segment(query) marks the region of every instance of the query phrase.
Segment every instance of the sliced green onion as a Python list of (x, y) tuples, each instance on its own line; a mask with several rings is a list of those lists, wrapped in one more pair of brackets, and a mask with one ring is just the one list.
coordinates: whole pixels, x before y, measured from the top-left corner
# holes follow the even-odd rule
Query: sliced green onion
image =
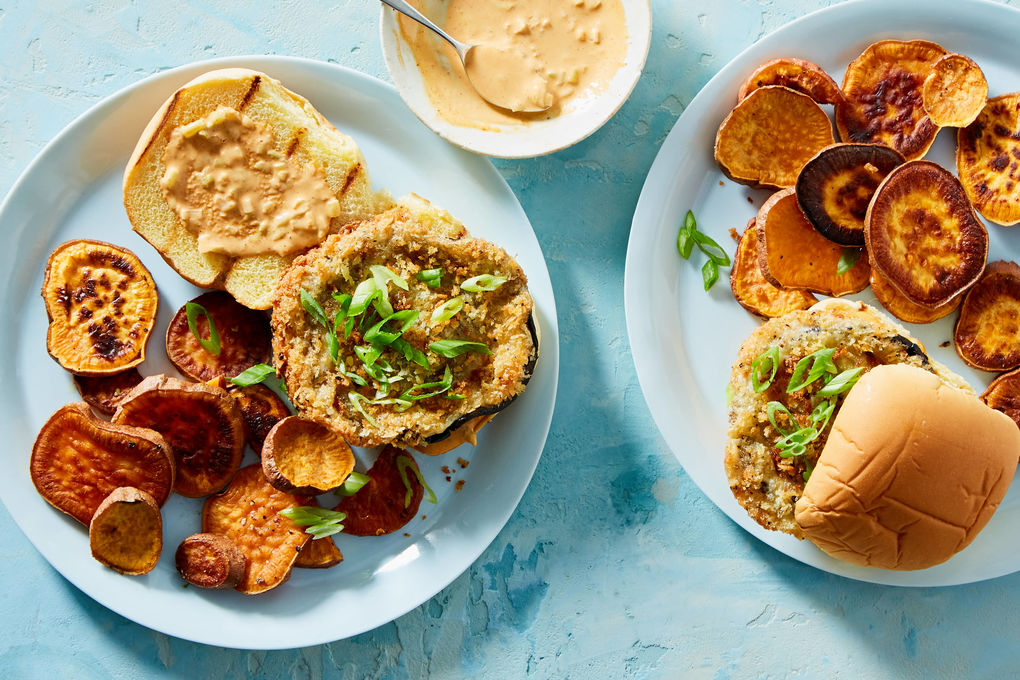
[(387, 267), (380, 265), (371, 265), (369, 269), (375, 280), (379, 289), (384, 290), (388, 282), (392, 282), (397, 286), (405, 291), (409, 290), (409, 285), (407, 280), (395, 273)]
[(489, 355), (492, 354), (491, 350), (483, 343), (455, 340), (440, 340), (429, 344), (429, 349), (436, 353), (448, 358), (452, 358), (468, 352), (476, 352)]
[(415, 404), (411, 401), (400, 398), (383, 398), (371, 400), (369, 403), (376, 405), (392, 405), (396, 406), (395, 410), (398, 412), (403, 412), (409, 409)]
[(459, 296), (451, 299), (436, 308), (432, 313), (430, 319), (430, 325), (434, 325), (449, 320), (463, 308), (463, 299)]
[(409, 468), (413, 471), (419, 483), (428, 494), (426, 500), (433, 504), (437, 504), (437, 498), (432, 490), (425, 481), (420, 471), (414, 461), (407, 455), (401, 455), (396, 458), (397, 467), (403, 483), (406, 489), (404, 507), (408, 507), (413, 494), (411, 486), (405, 471)]
[[(778, 369), (780, 358), (778, 346), (773, 346), (754, 360), (751, 367), (751, 382), (752, 388), (755, 393), (761, 393), (770, 386), (775, 378)], [(762, 375), (767, 372), (768, 378)]]
[(717, 266), (729, 266), (731, 263), (729, 256), (721, 246), (713, 239), (703, 232), (697, 231), (692, 231), (691, 238), (701, 251)]
[(355, 472), (351, 472), (342, 486), (333, 492), (340, 496), (347, 497), (352, 496), (360, 490), (364, 485), (370, 481), (370, 477), (366, 474)]
[[(213, 319), (202, 305), (194, 302), (186, 302), (185, 308), (188, 326), (190, 331), (205, 351), (215, 356), (219, 356), (221, 352), (221, 346), (219, 336)], [(197, 320), (199, 316), (204, 316), (207, 320), (209, 328), (209, 339), (202, 338), (197, 329)]]
[(678, 233), (677, 242), (677, 248), (678, 252), (683, 259), (687, 260), (693, 251), (694, 243), (693, 239), (691, 237), (691, 230), (685, 227), (681, 227)]
[(316, 539), (332, 535), (343, 530), (343, 525), (339, 523), (346, 519), (346, 513), (313, 506), (298, 506), (281, 510), (279, 514), (291, 520), (295, 525), (305, 527), (305, 533), (312, 535)]
[(796, 365), (787, 387), (787, 393), (793, 393), (806, 387), (827, 373), (835, 374), (838, 370), (833, 361), (833, 356), (836, 348), (826, 348), (814, 352), (801, 359)]
[(497, 275), (483, 274), (468, 279), (460, 284), (460, 288), (465, 291), (472, 292), (490, 292), (497, 289), (507, 281), (506, 277)]
[(842, 254), (837, 264), (837, 275), (843, 275), (852, 269), (858, 262), (863, 252), (862, 248), (843, 248)]
[(342, 294), (334, 292), (332, 296), (340, 305), (334, 319), (333, 330), (334, 334), (339, 332), (342, 324), (344, 331), (344, 339), (348, 338), (353, 329), (353, 319), (348, 318), (348, 314), (352, 300), (352, 296), (348, 294)]
[(810, 416), (813, 426), (820, 430), (824, 429), (832, 415), (836, 405), (836, 400), (830, 399), (821, 402), (815, 406)]
[(425, 283), (427, 287), (434, 289), (440, 287), (443, 271), (440, 267), (435, 269), (428, 269), (420, 271), (415, 275), (417, 279)]
[(835, 396), (849, 390), (855, 385), (864, 369), (862, 366), (854, 369), (849, 369), (837, 375), (828, 382), (816, 395), (822, 397)]
[[(444, 369), (443, 377), (440, 381), (415, 385), (408, 389), (400, 395), (400, 399), (410, 401), (415, 401), (439, 395), (449, 390), (452, 385), (452, 373), (448, 364)], [(423, 394), (415, 394), (415, 392), (432, 389), (436, 388), (434, 391)]]
[(355, 317), (364, 313), (372, 302), (380, 293), (378, 286), (374, 278), (360, 282), (354, 292), (348, 310), (348, 317)]
[(367, 398), (356, 392), (349, 392), (348, 397), (354, 409), (358, 411), (367, 421), (375, 427), (378, 428), (378, 424), (372, 416), (367, 413), (363, 407), (362, 402), (367, 400)]
[(804, 427), (788, 434), (783, 437), (776, 442), (776, 447), (779, 449), (781, 457), (787, 458), (801, 456), (805, 454), (807, 450), (807, 444), (815, 440), (819, 435), (819, 431), (812, 427)]
[(461, 400), (466, 398), (466, 395), (460, 394), (456, 394), (450, 393), (452, 394), (447, 394), (442, 398), (449, 400)]
[(308, 314), (311, 315), (316, 322), (328, 330), (332, 329), (332, 326), (327, 319), (324, 310), (314, 297), (313, 297), (305, 290), (301, 288), (300, 295), (300, 300), (303, 307)]
[(425, 354), (413, 346), (403, 338), (399, 338), (392, 343), (392, 347), (403, 354), (404, 358), (417, 364), (424, 368), (429, 368), (429, 362)]
[(688, 210), (685, 216), (684, 224), (684, 228), (685, 228), (691, 231), (697, 231), (697, 224), (696, 219), (692, 211)]
[[(775, 430), (782, 435), (787, 435), (792, 434), (799, 425), (795, 418), (785, 405), (776, 401), (770, 401), (767, 405), (766, 410), (769, 421)], [(777, 411), (786, 416), (793, 425), (795, 429), (790, 429), (779, 425), (776, 421), (776, 413)]]
[[(386, 316), (369, 329), (363, 337), (374, 346), (387, 346), (391, 344), (415, 323), (420, 314), (418, 310), (402, 310)], [(391, 321), (401, 322), (398, 330), (390, 332), (382, 330)]]
[(244, 387), (260, 383), (270, 376), (275, 374), (275, 369), (271, 366), (267, 364), (261, 363), (252, 366), (229, 380), (232, 384)]
[(717, 264), (711, 258), (703, 264), (702, 271), (704, 286), (704, 290), (707, 291), (711, 289), (717, 281), (719, 277), (719, 273)]

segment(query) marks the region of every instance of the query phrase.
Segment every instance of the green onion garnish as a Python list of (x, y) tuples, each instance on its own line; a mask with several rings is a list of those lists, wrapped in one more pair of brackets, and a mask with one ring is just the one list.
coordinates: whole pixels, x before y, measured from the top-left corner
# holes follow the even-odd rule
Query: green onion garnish
[(379, 294), (379, 289), (375, 279), (367, 279), (359, 283), (354, 292), (348, 308), (348, 317), (355, 317), (364, 313), (372, 302)]
[(397, 467), (403, 483), (406, 489), (404, 505), (405, 508), (409, 506), (412, 495), (412, 489), (406, 473), (408, 467), (412, 470), (423, 488), (428, 494), (427, 500), (431, 503), (436, 504), (437, 498), (432, 490), (425, 481), (419, 469), (412, 459), (407, 455), (401, 455), (396, 458)]
[(707, 291), (711, 289), (717, 281), (719, 277), (718, 267), (715, 261), (709, 259), (703, 264), (702, 271), (704, 286), (704, 290)]
[(434, 289), (440, 287), (441, 283), (441, 279), (443, 271), (440, 267), (435, 269), (428, 269), (420, 271), (415, 275), (417, 279), (425, 283), (427, 287)]
[(353, 329), (353, 319), (348, 317), (348, 314), (352, 300), (352, 296), (348, 294), (342, 294), (333, 292), (332, 296), (340, 305), (334, 319), (333, 330), (334, 334), (339, 332), (342, 322), (344, 331), (344, 338), (349, 337)]
[[(219, 336), (213, 319), (202, 305), (194, 302), (186, 302), (185, 308), (188, 326), (190, 331), (205, 351), (215, 356), (219, 355), (221, 351), (221, 346)], [(209, 339), (202, 338), (197, 329), (197, 320), (200, 315), (206, 317), (209, 328)]]
[(691, 237), (700, 250), (717, 266), (729, 266), (731, 262), (729, 257), (722, 247), (712, 238), (700, 231), (692, 231)]
[[(420, 384), (413, 386), (400, 395), (400, 399), (408, 401), (415, 401), (439, 395), (449, 390), (452, 385), (452, 373), (448, 364), (444, 369), (443, 377), (440, 381)], [(415, 394), (417, 392), (434, 389), (434, 391), (421, 394)]]
[(369, 269), (373, 276), (377, 284), (380, 289), (385, 289), (388, 282), (392, 282), (397, 286), (405, 291), (409, 290), (409, 285), (406, 279), (401, 277), (385, 266), (379, 265), (371, 265)]
[(403, 354), (404, 358), (417, 364), (425, 368), (429, 368), (429, 363), (426, 355), (402, 338), (399, 338), (392, 343), (392, 347)]
[(300, 299), (302, 306), (309, 315), (311, 315), (316, 322), (328, 330), (330, 330), (332, 327), (327, 318), (323, 309), (316, 299), (305, 290), (301, 288), (300, 295)]
[[(771, 385), (774, 379), (778, 369), (780, 358), (778, 346), (774, 346), (754, 360), (751, 367), (751, 382), (752, 388), (755, 393), (761, 393)], [(767, 373), (767, 378), (763, 375)]]
[(854, 267), (858, 262), (863, 252), (862, 248), (843, 248), (842, 254), (837, 264), (837, 275), (844, 275)]
[(243, 387), (252, 385), (263, 382), (268, 377), (275, 374), (275, 369), (271, 366), (267, 364), (261, 363), (252, 366), (229, 380), (232, 384)]
[(783, 437), (776, 442), (776, 446), (780, 452), (780, 456), (785, 458), (801, 456), (805, 454), (807, 450), (807, 444), (815, 440), (819, 435), (819, 431), (812, 427), (804, 427), (788, 434)]
[(817, 404), (810, 415), (813, 426), (820, 430), (826, 426), (834, 411), (836, 404), (836, 400), (835, 399), (825, 400)]
[(295, 525), (305, 527), (305, 533), (312, 535), (316, 539), (332, 535), (343, 530), (343, 526), (340, 522), (346, 519), (346, 513), (313, 506), (298, 506), (281, 510), (279, 514), (291, 520)]
[(846, 370), (832, 378), (816, 395), (822, 397), (835, 396), (849, 390), (855, 385), (864, 369), (863, 367)]
[(347, 497), (352, 496), (361, 489), (364, 485), (370, 481), (370, 477), (368, 475), (356, 472), (351, 472), (342, 486), (333, 492), (337, 495)]
[(466, 398), (466, 395), (460, 394), (455, 394), (451, 393), (451, 394), (444, 395), (443, 399), (452, 400), (461, 400)]
[(378, 424), (373, 417), (368, 414), (363, 407), (362, 402), (367, 400), (367, 398), (356, 392), (349, 392), (348, 397), (354, 409), (358, 411), (367, 421), (375, 427), (378, 428)]
[[(375, 346), (388, 346), (396, 340), (414, 324), (420, 314), (417, 310), (402, 310), (388, 315), (371, 327), (364, 335), (365, 340)], [(395, 321), (401, 324), (397, 330), (391, 332), (382, 330), (390, 321)]]
[(495, 275), (483, 274), (468, 279), (460, 284), (460, 288), (465, 291), (472, 292), (490, 292), (497, 289), (507, 281), (506, 277)]
[(468, 352), (476, 352), (489, 355), (492, 354), (491, 350), (483, 343), (455, 340), (440, 340), (429, 344), (429, 349), (436, 353), (448, 358), (452, 358)]
[(690, 256), (693, 250), (694, 242), (692, 235), (696, 230), (696, 221), (694, 217), (693, 212), (689, 210), (685, 217), (685, 222), (678, 232), (677, 245), (678, 252), (683, 259), (687, 260)]
[[(781, 403), (776, 401), (770, 401), (767, 405), (766, 410), (768, 419), (773, 428), (782, 435), (792, 434), (799, 425), (794, 417), (787, 407)], [(790, 429), (779, 425), (776, 421), (776, 413), (777, 411), (786, 416), (793, 425), (795, 429)]]
[(449, 320), (463, 308), (463, 299), (459, 296), (449, 300), (435, 309), (432, 313), (430, 319), (430, 325), (434, 325)]
[(828, 348), (816, 351), (806, 356), (798, 362), (788, 384), (787, 393), (793, 393), (809, 385), (827, 373), (836, 374), (837, 370), (832, 358), (835, 352), (835, 348)]

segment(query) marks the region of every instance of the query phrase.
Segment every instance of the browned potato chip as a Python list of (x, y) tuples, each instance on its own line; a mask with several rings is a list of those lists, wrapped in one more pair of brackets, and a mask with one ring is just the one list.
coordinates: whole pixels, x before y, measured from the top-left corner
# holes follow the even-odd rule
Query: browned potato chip
[(47, 261), (42, 292), (49, 321), (47, 332), (47, 350), (62, 367), (76, 374), (94, 376), (111, 375), (138, 365), (144, 360), (146, 343), (155, 323), (158, 300), (156, 285), (150, 273), (132, 252), (100, 241), (74, 240), (58, 246)]
[(234, 588), (239, 584), (245, 573), (246, 557), (232, 540), (223, 535), (208, 533), (200, 533), (189, 536), (179, 545), (175, 554), (175, 565), (182, 578), (189, 583), (203, 588), (222, 589)]
[(891, 170), (904, 162), (903, 156), (889, 147), (873, 144), (835, 144), (823, 150), (806, 164), (797, 179), (796, 188), (797, 200), (804, 214), (819, 233), (840, 245), (860, 247), (865, 245), (864, 225), (868, 206), (878, 186)]
[(113, 414), (120, 400), (136, 385), (141, 382), (142, 377), (135, 368), (114, 375), (97, 377), (73, 376), (74, 383), (83, 400), (102, 414), (109, 416)]
[(958, 174), (974, 207), (986, 218), (995, 223), (1008, 226), (1020, 222), (1020, 144), (1020, 91), (990, 99), (975, 121), (969, 126), (958, 131), (956, 159)]
[(281, 420), (291, 415), (287, 406), (272, 390), (263, 385), (257, 384), (244, 387), (230, 387), (229, 392), (236, 400), (243, 416), (246, 440), (256, 453), (260, 454), (266, 437), (272, 428)]
[(301, 550), (294, 564), (294, 567), (316, 569), (323, 569), (333, 567), (343, 561), (343, 556), (332, 537), (326, 535), (325, 537), (309, 541)]
[(297, 416), (290, 416), (278, 422), (267, 435), (261, 454), (263, 472), (270, 484), (283, 491), (308, 495), (318, 495), (335, 489), (342, 485), (353, 470), (355, 460), (351, 448), (336, 431), (317, 421)]
[(780, 316), (795, 310), (807, 309), (818, 301), (810, 292), (777, 288), (765, 279), (761, 272), (758, 251), (758, 238), (756, 230), (756, 219), (752, 217), (739, 240), (730, 275), (730, 282), (732, 293), (739, 304), (753, 314), (768, 318)]
[(963, 299), (963, 295), (958, 295), (942, 306), (931, 308), (918, 305), (904, 296), (875, 269), (871, 268), (870, 283), (872, 290), (880, 304), (890, 313), (897, 318), (908, 323), (925, 324), (931, 323), (950, 314), (958, 308)]
[(162, 549), (162, 519), (159, 506), (149, 493), (132, 487), (118, 487), (106, 497), (97, 509), (89, 524), (89, 539), (92, 555), (99, 562), (123, 574), (132, 575), (147, 574), (157, 565)]
[(975, 213), (960, 183), (952, 173), (929, 161), (912, 161), (898, 167), (889, 174), (876, 192), (868, 211), (866, 221), (866, 241), (873, 265), (888, 282), (907, 298), (916, 304), (933, 308), (943, 306), (975, 282), (984, 270), (988, 248), (987, 230)]
[(282, 492), (270, 485), (265, 478), (260, 465), (250, 465), (239, 470), (223, 493), (208, 498), (203, 508), (202, 532), (221, 535), (231, 540), (246, 558), (245, 571), (235, 590), (248, 594), (257, 594), (277, 587), (289, 578), (292, 565), (311, 536), (279, 512), (290, 508), (309, 505), (311, 499)]
[[(220, 350), (218, 356), (204, 349), (189, 328), (185, 305), (180, 308), (171, 321), (166, 336), (167, 354), (174, 366), (184, 375), (200, 382), (205, 382), (221, 374), (230, 379), (255, 364), (268, 363), (271, 357), (271, 333), (268, 319), (265, 313), (242, 306), (229, 294), (221, 291), (212, 291), (195, 298), (192, 302), (201, 305), (212, 318), (219, 338)], [(203, 339), (210, 339), (209, 319), (200, 313), (196, 318), (196, 330)]]
[(804, 93), (820, 104), (835, 104), (842, 99), (842, 92), (834, 80), (818, 65), (805, 60), (794, 58), (782, 58), (772, 60), (761, 65), (745, 80), (738, 93), (738, 102), (743, 100), (753, 91), (765, 86), (783, 86)]
[(947, 54), (936, 61), (922, 87), (922, 100), (924, 109), (932, 122), (936, 125), (944, 127), (965, 127), (973, 122), (984, 108), (988, 92), (988, 85), (984, 75), (979, 66), (968, 57), (958, 54)]
[(1020, 366), (1020, 267), (1014, 262), (997, 261), (989, 264), (980, 280), (965, 295), (955, 330), (954, 337), (957, 352), (966, 363), (978, 369), (989, 371), (1006, 371)]
[(841, 141), (884, 144), (898, 150), (908, 161), (925, 156), (940, 128), (930, 120), (922, 104), (922, 87), (935, 62), (947, 52), (936, 43), (920, 40), (909, 41), (885, 40), (872, 44), (847, 68), (842, 87), (845, 97), (836, 106), (836, 123)]
[(995, 379), (980, 397), (988, 406), (1005, 414), (1011, 418), (1020, 426), (1020, 369), (1001, 375)]
[(417, 447), (416, 450), (426, 455), (435, 456), (444, 454), (466, 443), (475, 446), (477, 442), (477, 434), (485, 424), (492, 420), (496, 414), (489, 414), (472, 418), (456, 429), (447, 437), (431, 444), (425, 444)]
[(334, 509), (347, 514), (344, 524), (344, 533), (359, 536), (372, 536), (392, 533), (407, 524), (416, 514), (425, 491), (414, 472), (419, 469), (411, 454), (391, 446), (385, 446), (368, 473), (370, 480), (354, 495), (343, 499)]
[(169, 496), (174, 484), (175, 467), (170, 447), (160, 434), (151, 430), (108, 423), (95, 417), (86, 403), (76, 402), (62, 407), (44, 424), (33, 446), (30, 464), (30, 475), (35, 486), (44, 499), (59, 510), (87, 526), (103, 500), (118, 487), (134, 487), (146, 492), (161, 506)]
[(842, 275), (837, 272), (844, 248), (825, 238), (814, 229), (799, 207), (794, 189), (786, 189), (775, 194), (767, 200), (758, 213), (756, 224), (758, 243), (759, 265), (766, 280), (781, 288), (803, 290), (834, 296), (840, 296), (858, 292), (867, 287), (870, 269), (867, 256), (862, 255), (854, 266)]
[(224, 389), (201, 383), (189, 383), (162, 375), (147, 377), (123, 398), (113, 417), (114, 423), (150, 428), (162, 434), (171, 445), (177, 464), (176, 492), (186, 497), (202, 497), (218, 491), (228, 484), (240, 465), (245, 443), (242, 416), (234, 399)]
[(793, 186), (801, 169), (805, 163), (822, 149), (834, 142), (831, 122), (819, 105), (808, 96), (785, 87), (767, 86), (753, 91), (734, 108), (719, 128), (715, 143), (715, 159), (726, 176), (739, 183), (757, 187), (783, 188)]

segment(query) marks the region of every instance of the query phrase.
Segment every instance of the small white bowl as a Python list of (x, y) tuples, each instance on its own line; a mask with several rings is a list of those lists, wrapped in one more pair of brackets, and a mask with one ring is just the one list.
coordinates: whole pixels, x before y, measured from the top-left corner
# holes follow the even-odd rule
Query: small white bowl
[[(381, 17), (381, 40), (384, 58), (392, 80), (402, 98), (416, 116), (432, 130), (448, 141), (467, 150), (490, 156), (506, 158), (523, 158), (544, 155), (566, 148), (591, 135), (613, 116), (628, 98), (639, 78), (647, 56), (651, 37), (651, 13), (649, 0), (621, 0), (630, 40), (624, 63), (602, 93), (583, 106), (551, 119), (501, 127), (497, 130), (485, 130), (453, 124), (440, 117), (430, 101), (414, 57), (399, 28), (395, 11), (383, 5)], [(423, 4), (426, 16), (441, 16), (440, 8), (445, 0), (428, 0)]]

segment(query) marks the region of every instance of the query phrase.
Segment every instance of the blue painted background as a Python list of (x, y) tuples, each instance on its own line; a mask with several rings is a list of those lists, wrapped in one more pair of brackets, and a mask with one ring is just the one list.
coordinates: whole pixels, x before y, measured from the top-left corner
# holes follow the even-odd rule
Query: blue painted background
[[(654, 34), (647, 69), (631, 100), (605, 128), (574, 148), (543, 159), (497, 162), (531, 218), (547, 257), (557, 296), (562, 344), (560, 388), (552, 432), (533, 482), (509, 524), (473, 567), (432, 600), (398, 620), (350, 640), (310, 648), (266, 653), (211, 648), (153, 633), (97, 605), (52, 570), (0, 508), (0, 678), (126, 679), (143, 677), (309, 679), (512, 677), (569, 678), (1007, 678), (1020, 676), (1020, 575), (951, 589), (907, 590), (851, 582), (804, 566), (753, 540), (718, 511), (687, 478), (655, 430), (638, 389), (625, 332), (622, 286), (629, 223), (645, 175), (664, 136), (700, 87), (735, 54), (768, 31), (829, 1), (653, 0)], [(207, 57), (251, 53), (289, 54), (338, 62), (387, 79), (378, 43), (378, 4), (372, 0), (249, 3), (200, 1), (64, 2), (0, 2), (0, 194), (4, 194), (39, 149), (77, 114), (113, 91), (160, 70)]]

